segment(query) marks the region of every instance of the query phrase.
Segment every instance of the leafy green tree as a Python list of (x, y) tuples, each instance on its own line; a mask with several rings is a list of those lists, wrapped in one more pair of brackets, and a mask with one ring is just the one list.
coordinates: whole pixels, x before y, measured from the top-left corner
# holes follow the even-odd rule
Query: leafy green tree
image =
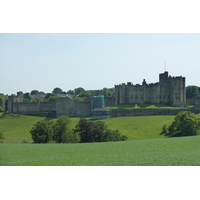
[(187, 86), (186, 89), (186, 97), (189, 98), (193, 98), (198, 97), (200, 93), (199, 92), (199, 88), (196, 86)]
[(79, 95), (81, 92), (86, 91), (82, 88), (81, 87), (74, 89), (74, 93), (75, 95)]
[(122, 141), (127, 140), (127, 137), (120, 134), (121, 133), (117, 130), (112, 130), (108, 129), (104, 122), (100, 121), (92, 122), (94, 121), (89, 121), (83, 118), (81, 118), (77, 124), (75, 129), (74, 131), (75, 133), (79, 133), (80, 137), (80, 142), (99, 142), (118, 141)]
[(198, 132), (197, 132), (200, 128), (200, 119), (196, 117), (197, 116), (193, 113), (189, 111), (181, 111), (175, 116), (174, 120), (170, 126), (169, 126), (166, 134), (164, 135), (172, 137), (173, 136), (190, 136), (197, 135)]
[(53, 140), (58, 143), (62, 143), (67, 142), (69, 138), (68, 137), (68, 136), (70, 133), (69, 127), (68, 127), (71, 121), (69, 117), (64, 116), (60, 116), (62, 117), (59, 117), (53, 125), (54, 134), (53, 136)]
[(45, 99), (46, 99), (50, 102), (55, 102), (58, 97), (57, 94), (53, 93), (47, 93), (46, 97), (45, 95)]
[(60, 88), (57, 87), (53, 89), (52, 93), (57, 94), (62, 94), (63, 92), (64, 91)]
[(85, 99), (84, 97), (73, 96), (73, 100), (76, 101), (82, 102), (86, 100)]
[(56, 101), (58, 97), (56, 96), (50, 96), (48, 99), (49, 102), (56, 102)]
[(82, 91), (79, 95), (79, 97), (83, 98), (87, 98), (87, 97), (91, 96), (91, 93), (88, 91)]
[(69, 90), (68, 89), (67, 94), (74, 95), (74, 90)]
[(43, 99), (38, 97), (36, 97), (32, 99), (32, 102), (36, 103), (43, 102)]
[(30, 102), (31, 99), (30, 94), (27, 92), (28, 93), (24, 93), (24, 98), (28, 99)]
[(36, 95), (40, 92), (37, 90), (32, 90), (30, 94), (32, 95)]
[(35, 144), (36, 143), (47, 143), (53, 140), (53, 132), (52, 123), (46, 120), (42, 120), (38, 122), (37, 122), (32, 128), (30, 132), (32, 136), (32, 138)]
[(103, 92), (104, 96), (108, 97), (112, 97), (114, 95), (114, 91), (113, 93), (110, 89), (104, 88), (103, 87)]

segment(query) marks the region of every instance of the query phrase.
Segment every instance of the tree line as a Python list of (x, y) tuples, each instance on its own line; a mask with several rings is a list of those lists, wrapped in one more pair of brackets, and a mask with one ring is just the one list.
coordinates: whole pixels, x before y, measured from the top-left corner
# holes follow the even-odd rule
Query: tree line
[[(26, 93), (25, 92), (23, 101), (26, 102), (43, 102), (41, 101), (55, 102), (57, 98), (61, 96), (62, 95), (67, 95), (72, 99), (75, 101), (86, 101), (90, 99), (90, 96), (94, 96), (103, 95), (106, 97), (114, 97), (115, 94), (114, 89), (115, 88), (107, 89), (109, 88), (104, 88), (100, 90), (86, 90), (83, 88), (82, 87), (76, 88), (73, 90), (69, 90), (66, 92), (61, 89), (62, 88), (57, 87), (53, 89), (52, 93), (45, 93), (41, 91), (36, 90), (32, 90), (30, 93)], [(44, 100), (40, 97), (39, 96), (41, 95), (45, 96)], [(37, 96), (38, 94), (38, 97), (31, 98), (31, 96)]]
[(100, 121), (90, 121), (86, 119), (82, 118), (80, 118), (80, 119), (75, 128), (76, 129), (70, 129), (69, 126), (71, 121), (69, 117), (61, 116), (55, 121), (49, 121), (45, 119), (37, 122), (37, 123), (33, 125), (32, 129), (30, 131), (34, 143), (52, 143), (50, 142), (57, 143), (74, 143), (99, 142), (120, 141), (124, 141), (128, 139), (125, 135), (121, 135), (121, 133), (117, 130), (111, 130), (106, 126), (104, 122)]

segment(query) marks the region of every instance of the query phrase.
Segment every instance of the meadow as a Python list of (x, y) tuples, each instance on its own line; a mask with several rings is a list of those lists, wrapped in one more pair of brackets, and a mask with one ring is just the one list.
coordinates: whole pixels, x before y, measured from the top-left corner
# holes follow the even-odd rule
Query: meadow
[[(141, 116), (137, 117), (119, 117), (100, 120), (105, 122), (109, 129), (115, 130), (119, 130), (122, 134), (127, 136), (129, 141), (130, 140), (150, 139), (157, 138), (163, 138), (164, 136), (160, 134), (162, 130), (162, 126), (165, 124), (169, 125), (173, 121), (174, 116)], [(21, 143), (23, 142), (32, 143), (31, 133), (29, 132), (34, 124), (43, 119), (52, 120), (56, 119), (35, 116), (31, 116), (14, 114), (7, 114), (7, 115), (0, 117), (0, 131), (4, 131), (3, 132), (5, 138), (4, 143)], [(69, 126), (70, 129), (74, 129), (76, 125), (80, 118), (71, 118), (71, 122)]]
[(200, 166), (200, 136), (192, 136), (191, 137), (169, 138), (125, 141), (121, 142), (93, 143), (71, 144), (0, 144), (0, 165), (3, 166)]
[[(200, 165), (200, 137), (198, 136), (170, 138), (166, 138), (160, 134), (164, 124), (170, 125), (175, 116), (157, 116), (123, 117), (103, 119), (109, 129), (115, 130), (117, 129), (124, 135), (128, 136), (128, 141), (94, 143), (60, 144), (33, 144), (29, 131), (36, 122), (45, 118), (42, 117), (31, 116), (11, 114), (10, 114), (0, 116), (0, 129), (3, 133), (5, 138), (4, 143), (0, 144), (0, 165), (3, 166), (185, 166)], [(71, 118), (70, 128), (73, 129), (80, 118)], [(50, 120), (56, 120), (51, 118), (47, 118), (45, 119)]]

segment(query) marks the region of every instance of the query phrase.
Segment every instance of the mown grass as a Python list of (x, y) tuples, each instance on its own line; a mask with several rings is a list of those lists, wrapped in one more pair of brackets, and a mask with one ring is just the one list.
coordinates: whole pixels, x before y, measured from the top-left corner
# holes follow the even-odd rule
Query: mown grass
[(200, 136), (192, 136), (190, 137), (171, 138), (153, 139), (119, 142), (97, 143), (71, 144), (0, 144), (0, 165), (3, 166), (200, 166)]
[(192, 107), (193, 106), (181, 107), (174, 107), (162, 104), (121, 104), (121, 105), (106, 107), (106, 109), (140, 109), (138, 108), (142, 109), (140, 108), (145, 109), (188, 109)]

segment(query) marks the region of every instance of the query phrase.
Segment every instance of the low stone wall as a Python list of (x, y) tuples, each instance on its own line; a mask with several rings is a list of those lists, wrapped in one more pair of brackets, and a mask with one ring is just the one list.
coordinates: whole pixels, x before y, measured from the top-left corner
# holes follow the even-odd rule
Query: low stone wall
[(93, 110), (92, 113), (92, 118), (95, 119), (99, 119), (111, 117), (121, 117), (142, 116), (160, 115), (175, 115), (179, 113), (181, 111), (190, 111), (195, 113), (199, 113), (199, 111), (192, 109), (103, 109), (105, 110), (101, 109), (103, 110)]

